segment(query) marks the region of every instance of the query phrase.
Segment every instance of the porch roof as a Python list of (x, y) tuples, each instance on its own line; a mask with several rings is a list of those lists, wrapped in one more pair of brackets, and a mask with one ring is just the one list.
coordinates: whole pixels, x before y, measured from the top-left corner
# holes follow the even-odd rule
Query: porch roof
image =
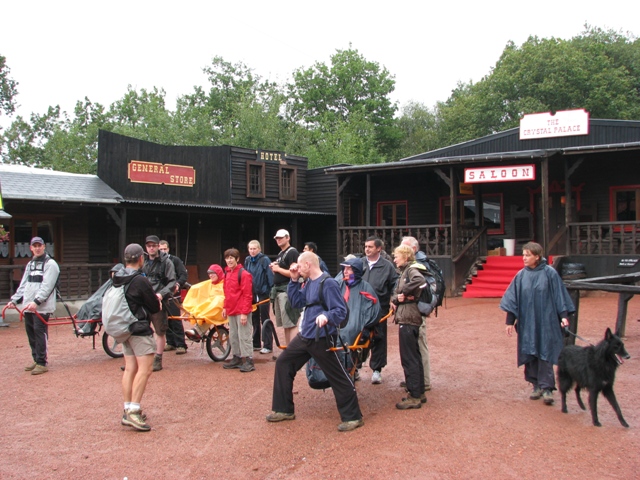
[(332, 216), (336, 214), (322, 212), (303, 210), (276, 208), (242, 207), (236, 206), (209, 205), (203, 204), (197, 204), (173, 202), (148, 201), (138, 200), (126, 199), (121, 202), (125, 205), (128, 204), (150, 206), (177, 207), (182, 208), (186, 207), (191, 208), (215, 210), (230, 213), (266, 213), (290, 215), (292, 214), (297, 215)]
[(5, 200), (13, 200), (36, 201), (70, 203), (105, 204), (115, 205), (121, 202), (122, 198), (119, 194), (95, 175), (85, 174), (77, 174), (33, 168), (22, 165), (12, 165), (0, 164), (0, 180), (2, 195)]
[(545, 150), (536, 150), (509, 152), (504, 152), (493, 154), (488, 154), (421, 159), (407, 160), (377, 164), (357, 165), (329, 167), (324, 171), (328, 174), (343, 174), (363, 172), (398, 170), (414, 168), (432, 167), (457, 164), (465, 164), (483, 162), (500, 162), (518, 160), (528, 160), (549, 157), (561, 151), (558, 149), (549, 149)]

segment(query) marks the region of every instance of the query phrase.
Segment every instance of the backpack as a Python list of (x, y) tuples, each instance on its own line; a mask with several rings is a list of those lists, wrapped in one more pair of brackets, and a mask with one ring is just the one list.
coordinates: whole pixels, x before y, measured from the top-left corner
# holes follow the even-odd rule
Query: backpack
[[(419, 271), (423, 275), (425, 282), (424, 284), (420, 286), (420, 295), (416, 301), (418, 305), (418, 309), (423, 316), (427, 316), (437, 307), (437, 287), (435, 278), (429, 271), (417, 268), (415, 270)], [(408, 268), (405, 279), (405, 283), (409, 282), (409, 270)]]
[(425, 266), (435, 281), (435, 293), (437, 300), (435, 304), (436, 315), (437, 317), (437, 307), (442, 305), (445, 293), (446, 287), (443, 273), (438, 264), (434, 261), (428, 258)]
[(324, 390), (331, 387), (331, 386), (326, 376), (313, 357), (311, 357), (308, 361), (306, 365), (306, 374), (309, 386), (314, 389), (319, 389)]
[[(242, 272), (244, 269), (244, 267), (243, 266), (239, 266), (238, 271), (238, 285), (242, 284), (241, 283), (241, 278)], [(225, 278), (227, 275), (228, 274), (225, 274)]]
[(131, 311), (125, 296), (127, 288), (129, 284), (120, 287), (112, 286), (105, 292), (102, 301), (102, 323), (107, 334), (111, 336), (120, 343), (128, 339), (131, 334), (128, 327), (139, 320)]

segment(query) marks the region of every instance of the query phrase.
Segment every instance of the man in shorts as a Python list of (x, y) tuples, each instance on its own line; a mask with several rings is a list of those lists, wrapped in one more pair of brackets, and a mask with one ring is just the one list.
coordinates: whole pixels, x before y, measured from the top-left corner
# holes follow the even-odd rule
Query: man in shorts
[[(176, 281), (175, 267), (167, 254), (159, 250), (159, 239), (156, 235), (151, 235), (146, 238), (145, 245), (148, 256), (144, 263), (142, 271), (146, 275), (152, 286), (159, 300), (162, 302), (169, 299), (173, 294), (175, 289)], [(156, 339), (157, 349), (153, 364), (153, 371), (157, 371), (162, 370), (162, 356), (166, 342), (166, 333), (168, 329), (168, 314), (165, 308), (151, 316), (151, 321), (156, 334)]]
[(292, 307), (288, 299), (287, 288), (291, 275), (289, 267), (297, 261), (299, 254), (297, 250), (290, 245), (290, 236), (288, 231), (284, 229), (279, 229), (274, 237), (275, 240), (281, 250), (274, 262), (272, 262), (270, 267), (273, 273), (273, 281), (274, 285), (270, 297), (273, 304), (273, 308), (277, 327), (284, 327), (285, 344), (289, 344), (292, 339), (295, 335), (298, 321), (300, 314), (300, 310)]
[(140, 431), (148, 431), (152, 428), (146, 423), (146, 415), (142, 414), (140, 403), (153, 367), (156, 344), (150, 324), (149, 316), (161, 311), (161, 302), (147, 278), (140, 273), (145, 261), (144, 252), (141, 246), (137, 244), (131, 244), (126, 247), (124, 252), (125, 268), (116, 273), (113, 279), (113, 286), (126, 288), (125, 297), (130, 310), (138, 320), (130, 326), (131, 336), (122, 343), (125, 362), (125, 368), (122, 379), (122, 387), (124, 402), (124, 413), (121, 421), (122, 425), (128, 425)]

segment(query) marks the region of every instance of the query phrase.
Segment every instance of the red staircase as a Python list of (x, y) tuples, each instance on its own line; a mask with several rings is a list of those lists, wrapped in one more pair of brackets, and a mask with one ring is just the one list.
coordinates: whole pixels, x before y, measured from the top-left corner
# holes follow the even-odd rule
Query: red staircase
[(466, 286), (466, 291), (461, 295), (466, 298), (498, 298), (502, 297), (506, 289), (517, 272), (522, 269), (524, 265), (521, 254), (517, 256), (488, 256), (482, 270), (478, 270), (477, 276), (473, 277), (471, 283)]

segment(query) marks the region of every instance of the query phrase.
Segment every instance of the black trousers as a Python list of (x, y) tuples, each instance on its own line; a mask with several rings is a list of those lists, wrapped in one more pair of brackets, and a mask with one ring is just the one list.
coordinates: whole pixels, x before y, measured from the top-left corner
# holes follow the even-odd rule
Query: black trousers
[[(183, 322), (180, 320), (176, 320), (168, 319), (168, 329), (166, 333), (166, 343), (177, 348), (182, 347), (187, 348), (185, 338)], [(180, 316), (180, 308), (171, 300), (167, 302), (163, 302), (163, 308), (166, 308), (169, 316)]]
[(542, 360), (536, 357), (532, 357), (528, 362), (524, 364), (524, 372), (525, 380), (535, 386), (538, 386), (542, 389), (550, 389), (555, 390), (555, 377), (552, 363)]
[(336, 352), (327, 351), (328, 345), (324, 337), (317, 342), (313, 339), (304, 339), (299, 333), (288, 345), (276, 361), (272, 405), (272, 410), (276, 412), (289, 413), (294, 413), (293, 385), (296, 374), (312, 356), (325, 374), (331, 385), (342, 422), (362, 419), (355, 387), (339, 358)]
[[(376, 325), (374, 330), (375, 334), (372, 341), (371, 352), (371, 358), (369, 363), (370, 369), (376, 371), (381, 371), (387, 364), (387, 321), (385, 321)], [(389, 307), (388, 305), (385, 307), (381, 307), (379, 318), (381, 318), (388, 313)]]
[[(48, 338), (48, 326), (44, 323), (33, 313), (25, 312), (24, 317), (25, 328), (31, 350), (33, 360), (39, 365), (46, 366), (47, 364)], [(46, 314), (40, 313), (40, 316), (46, 321), (48, 321), (50, 314)]]
[(401, 359), (401, 363), (404, 372), (407, 389), (413, 398), (419, 398), (425, 392), (423, 365), (418, 343), (419, 337), (419, 326), (404, 324), (399, 324), (399, 346)]

